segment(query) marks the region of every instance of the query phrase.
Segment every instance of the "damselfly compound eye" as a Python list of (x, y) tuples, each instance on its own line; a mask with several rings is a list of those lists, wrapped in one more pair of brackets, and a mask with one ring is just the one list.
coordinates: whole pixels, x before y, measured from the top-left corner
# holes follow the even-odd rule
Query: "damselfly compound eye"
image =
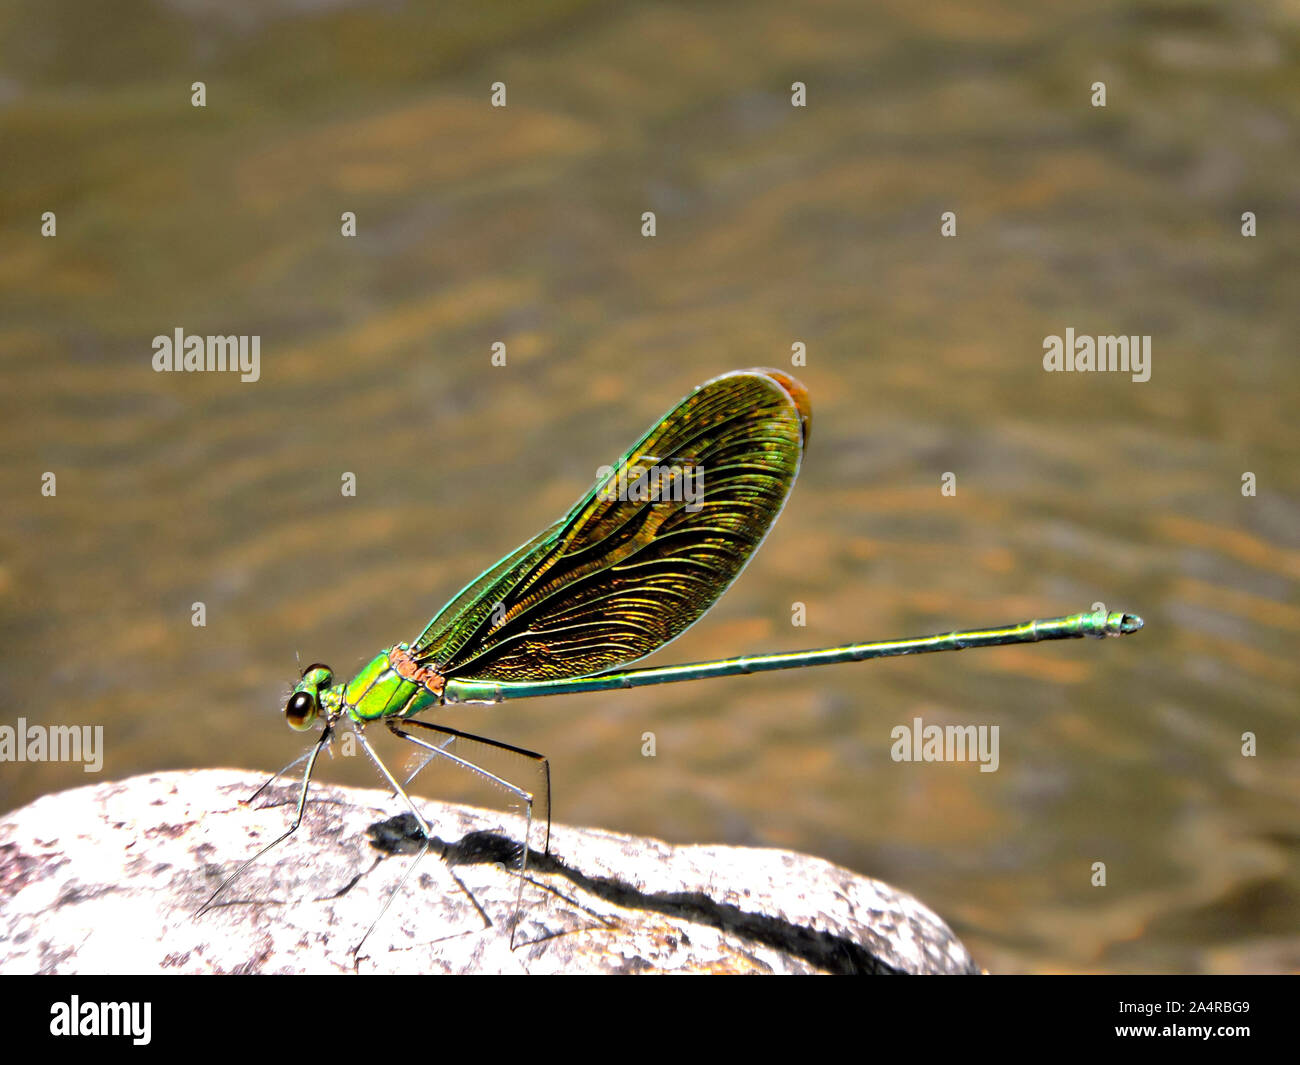
[(304, 731), (310, 728), (314, 721), (317, 711), (316, 703), (312, 696), (304, 691), (298, 691), (293, 694), (288, 701), (285, 711), (287, 721), (290, 727), (299, 731)]

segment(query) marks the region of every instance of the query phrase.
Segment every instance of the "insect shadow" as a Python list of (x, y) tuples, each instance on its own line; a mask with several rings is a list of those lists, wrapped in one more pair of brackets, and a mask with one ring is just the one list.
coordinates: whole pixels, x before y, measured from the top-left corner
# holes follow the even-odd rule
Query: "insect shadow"
[[(580, 891), (618, 907), (657, 913), (730, 933), (799, 958), (817, 968), (838, 975), (903, 975), (903, 971), (892, 965), (858, 941), (824, 930), (808, 927), (777, 916), (745, 911), (732, 904), (722, 903), (701, 892), (645, 892), (620, 879), (607, 876), (590, 876), (555, 855), (529, 849), (527, 865), (531, 875), (553, 874), (564, 878)], [(501, 864), (508, 866), (519, 859), (520, 843), (500, 833), (476, 830), (453, 842), (435, 838), (432, 849), (439, 849), (449, 865)], [(367, 830), (372, 846), (388, 855), (416, 853), (424, 841), (415, 818), (408, 812), (372, 823)]]

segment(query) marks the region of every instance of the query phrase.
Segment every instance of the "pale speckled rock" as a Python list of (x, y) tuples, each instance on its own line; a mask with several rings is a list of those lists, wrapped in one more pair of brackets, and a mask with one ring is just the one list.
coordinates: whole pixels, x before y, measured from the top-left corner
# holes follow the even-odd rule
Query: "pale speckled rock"
[(507, 929), (519, 880), (496, 863), (510, 851), (500, 813), (423, 800), (421, 808), (448, 849), (451, 864), (430, 852), (355, 958), (352, 951), (409, 864), (414, 822), (384, 791), (316, 786), (300, 832), (249, 870), (221, 903), (196, 921), (194, 912), (227, 873), (288, 826), (296, 792), (278, 784), (262, 798), (277, 804), (259, 809), (240, 804), (263, 780), (238, 771), (209, 770), (144, 776), (46, 796), (0, 819), (0, 973), (291, 972), (536, 973), (645, 972), (888, 972), (971, 973), (979, 970), (944, 922), (909, 895), (816, 858), (780, 850), (718, 846), (675, 846), (656, 840), (555, 824), (549, 858), (533, 852), (514, 950)]

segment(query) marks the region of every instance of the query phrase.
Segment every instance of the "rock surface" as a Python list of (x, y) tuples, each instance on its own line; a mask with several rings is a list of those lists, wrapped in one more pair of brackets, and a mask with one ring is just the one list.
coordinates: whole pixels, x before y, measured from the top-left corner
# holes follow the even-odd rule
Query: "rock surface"
[(226, 769), (147, 775), (46, 796), (0, 819), (0, 973), (301, 972), (525, 973), (659, 972), (796, 973), (974, 973), (980, 970), (943, 921), (909, 895), (816, 858), (780, 850), (718, 846), (683, 846), (591, 829), (553, 825), (549, 857), (542, 852), (542, 830), (536, 825), (513, 950), (509, 930), (520, 880), (513, 869), (522, 820), (509, 838), (500, 833), (509, 815), (421, 800), (421, 808), (447, 850), (445, 859), (430, 851), (356, 955), (353, 951), (412, 861), (415, 821), (384, 791), (316, 786), (300, 831), (251, 867), (202, 918), (193, 915), (226, 876), (289, 826), (297, 796), (294, 785), (273, 785), (255, 807), (242, 804), (264, 778)]

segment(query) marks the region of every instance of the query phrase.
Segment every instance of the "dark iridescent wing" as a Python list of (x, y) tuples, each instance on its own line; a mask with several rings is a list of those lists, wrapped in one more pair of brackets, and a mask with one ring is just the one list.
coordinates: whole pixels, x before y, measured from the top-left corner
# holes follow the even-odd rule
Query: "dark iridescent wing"
[[(746, 370), (725, 375), (703, 384), (661, 419), (561, 520), (483, 573), (440, 611), (412, 647), (413, 656), (449, 678), (503, 682), (581, 677), (626, 666), (668, 643), (704, 614), (741, 571), (778, 516), (797, 474), (810, 423), (809, 397), (798, 381), (776, 370)], [(659, 492), (639, 472), (653, 469), (658, 476)]]

